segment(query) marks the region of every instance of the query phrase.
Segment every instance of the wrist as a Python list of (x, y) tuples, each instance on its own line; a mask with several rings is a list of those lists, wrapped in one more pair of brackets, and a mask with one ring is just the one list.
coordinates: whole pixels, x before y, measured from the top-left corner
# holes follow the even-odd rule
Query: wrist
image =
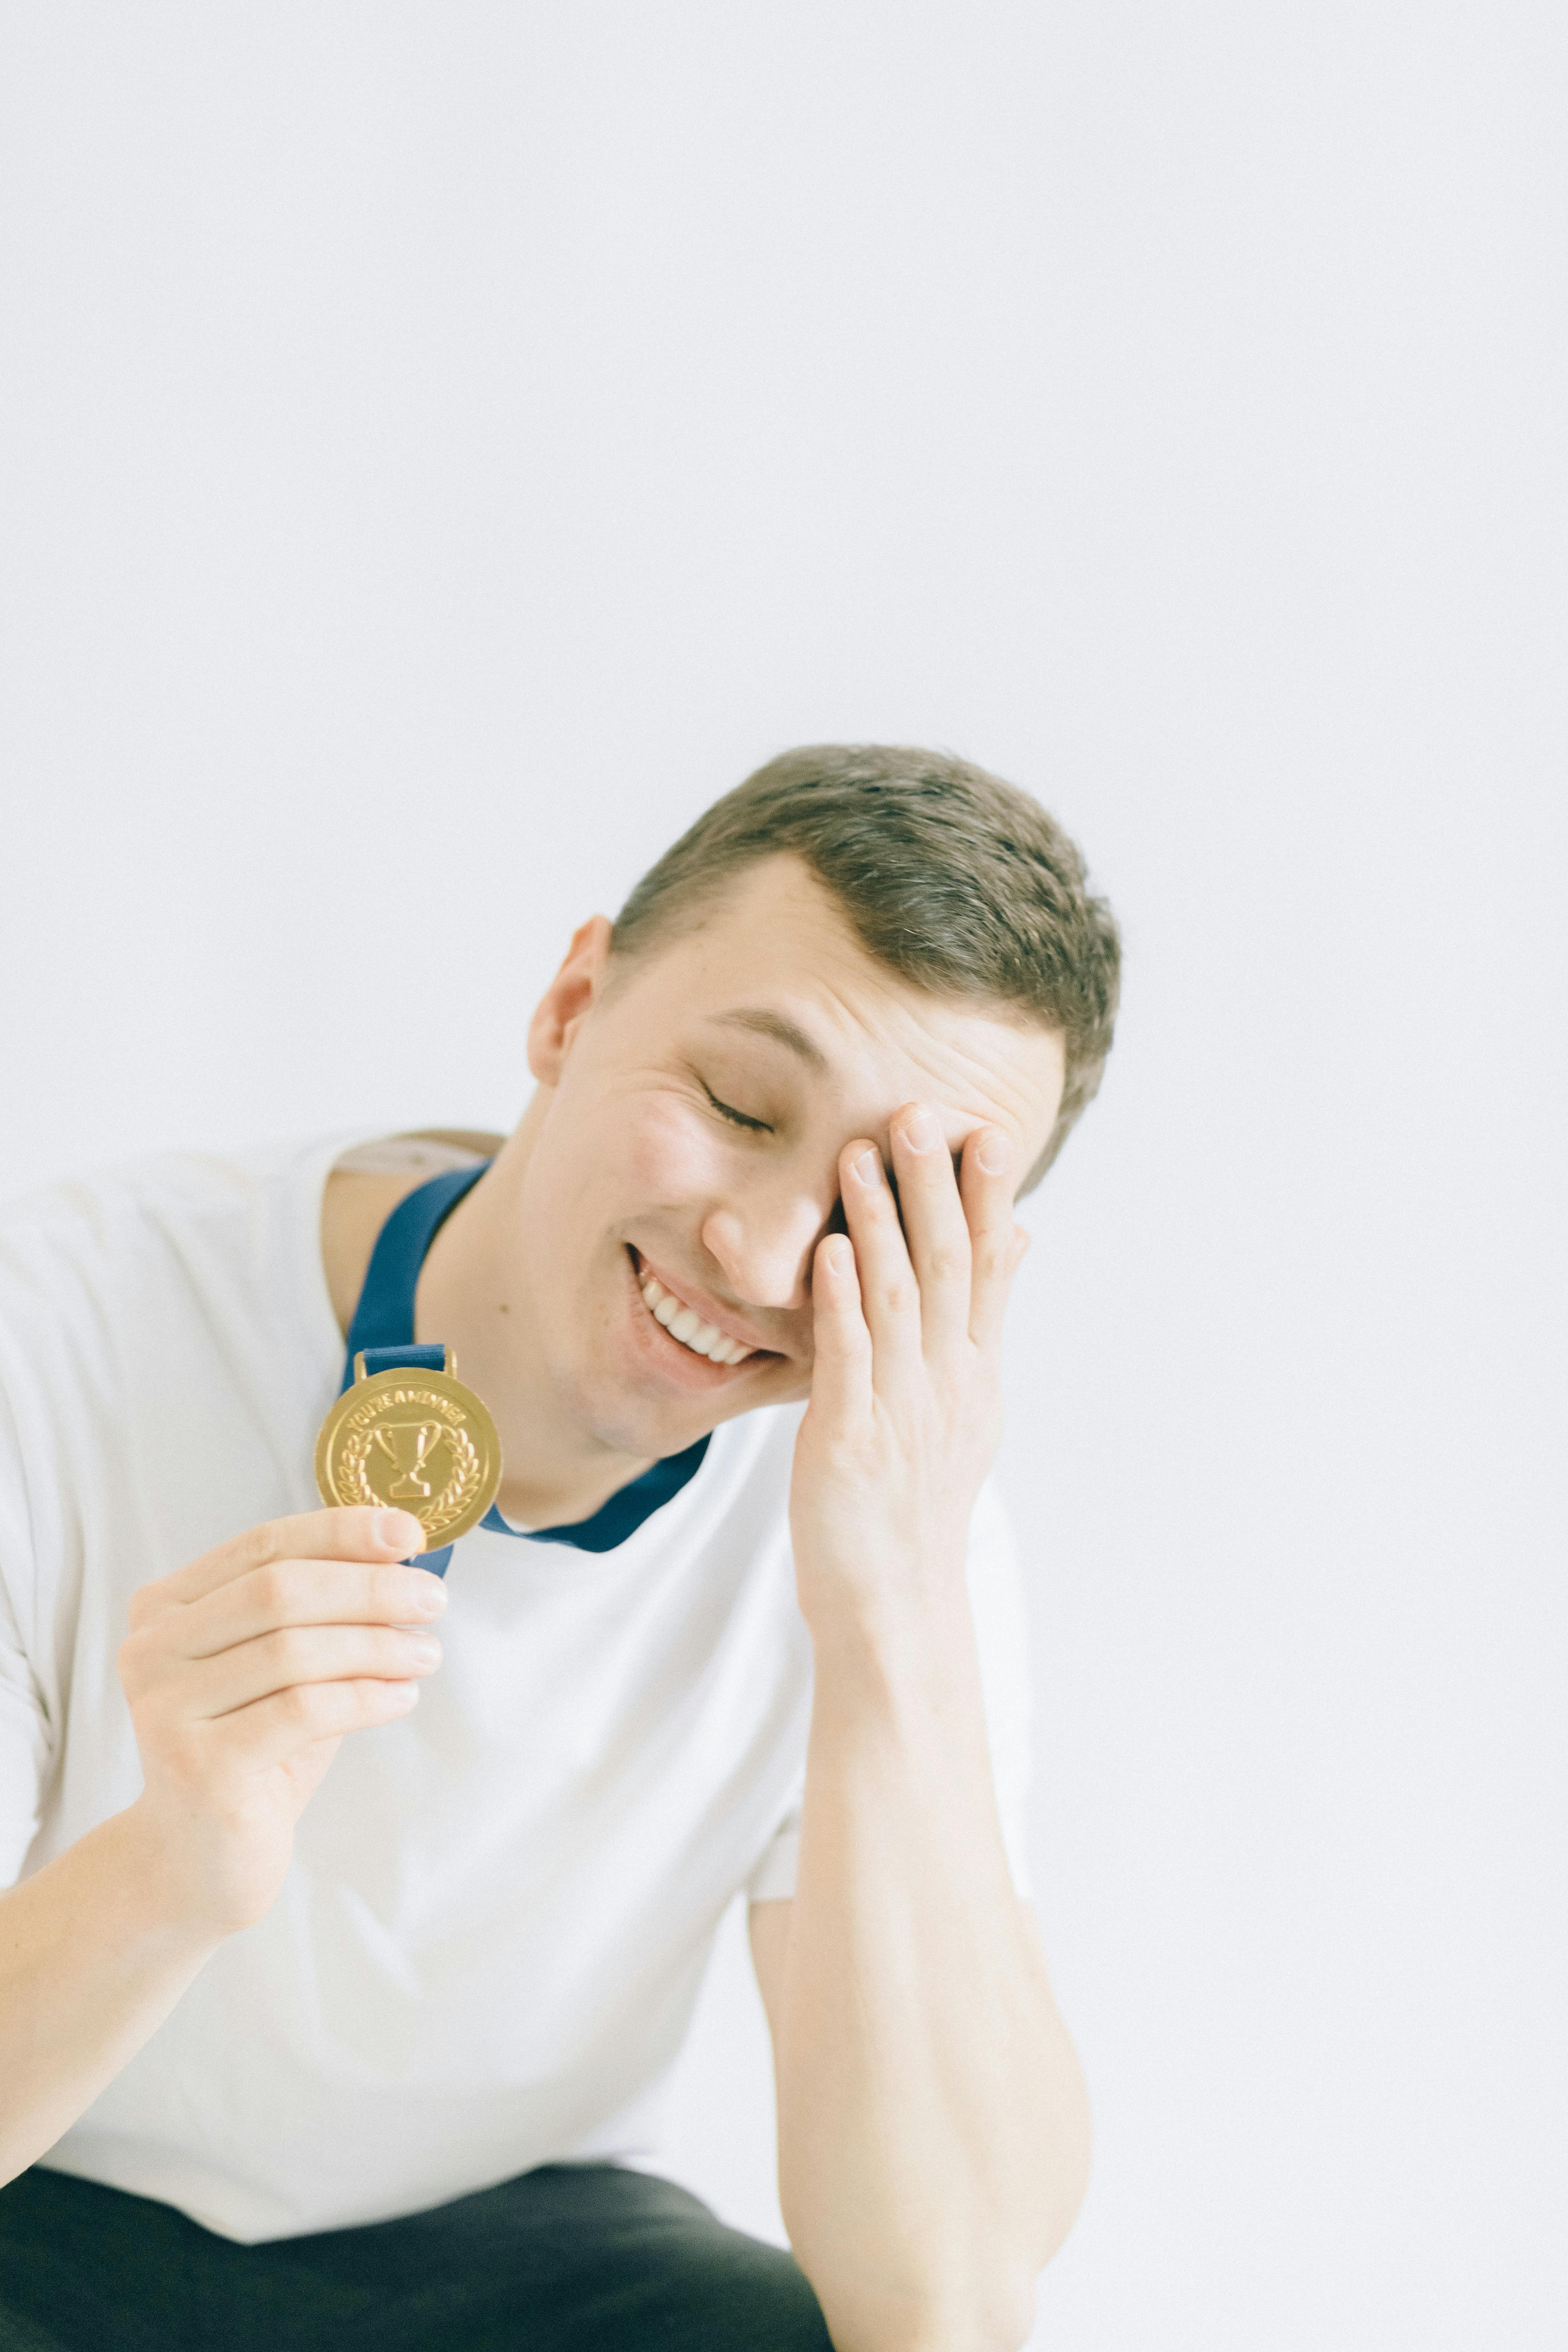
[(895, 1716), (909, 1708), (944, 1713), (979, 1701), (978, 1660), (962, 1562), (957, 1572), (900, 1587), (847, 1587), (818, 1600), (805, 1614), (813, 1647), (817, 1706), (834, 1698)]
[(145, 1792), (92, 1835), (104, 1841), (126, 1937), (167, 1955), (204, 1958), (251, 1919), (231, 1915), (231, 1907), (215, 1897), (201, 1861), (204, 1840), (197, 1825), (172, 1821)]
[(940, 1640), (944, 1629), (967, 1616), (967, 1523), (926, 1525), (914, 1533), (900, 1529), (889, 1513), (863, 1511), (825, 1521), (822, 1516), (792, 1511), (792, 1532), (798, 1602), (814, 1641), (895, 1651), (928, 1638)]

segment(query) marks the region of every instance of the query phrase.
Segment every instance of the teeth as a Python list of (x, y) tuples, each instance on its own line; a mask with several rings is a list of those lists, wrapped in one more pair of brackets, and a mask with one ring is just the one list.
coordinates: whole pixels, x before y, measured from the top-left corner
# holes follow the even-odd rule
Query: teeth
[(646, 1276), (640, 1286), (644, 1301), (661, 1325), (692, 1351), (726, 1366), (741, 1362), (753, 1351), (727, 1338), (716, 1327), (702, 1320), (696, 1312), (664, 1289), (653, 1276)]

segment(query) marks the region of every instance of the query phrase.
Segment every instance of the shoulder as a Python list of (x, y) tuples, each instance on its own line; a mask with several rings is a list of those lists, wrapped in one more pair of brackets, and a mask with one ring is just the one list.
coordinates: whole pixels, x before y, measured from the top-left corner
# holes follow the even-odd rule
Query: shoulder
[(149, 1272), (179, 1252), (183, 1239), (216, 1226), (252, 1223), (269, 1173), (263, 1156), (226, 1158), (194, 1154), (174, 1154), (63, 1179), (0, 1204), (0, 1369), (7, 1344), (31, 1360), (50, 1332), (103, 1336), (117, 1297), (143, 1285)]
[(91, 1172), (39, 1189), (0, 1206), (0, 1385), (29, 1455), (45, 1422), (85, 1410), (97, 1417), (147, 1363), (244, 1318), (258, 1325), (299, 1311), (328, 1317), (318, 1239), (321, 1190), (342, 1139), (321, 1139), (223, 1154), (177, 1153)]
[[(231, 1154), (167, 1153), (60, 1180), (0, 1203), (0, 1269), (17, 1280), (73, 1267), (86, 1273), (106, 1266), (153, 1235), (247, 1213), (312, 1150), (310, 1145), (262, 1147)], [(317, 1147), (328, 1152), (321, 1174), (331, 1163), (331, 1147)]]
[(157, 1526), (167, 1518), (169, 1542), (184, 1543), (180, 1513), (202, 1500), (200, 1469), (181, 1454), (176, 1476), (163, 1477), (180, 1433), (224, 1419), (239, 1390), (257, 1387), (256, 1358), (298, 1322), (303, 1350), (330, 1321), (317, 1241), (321, 1187), (342, 1141), (324, 1138), (223, 1154), (175, 1153), (90, 1172), (37, 1189), (0, 1206), (0, 1563), (18, 1607), (33, 1565), (41, 1580), (34, 1612), (47, 1613), (46, 1587), (64, 1594), (94, 1556), (112, 1573), (157, 1574)]
[(205, 1244), (243, 1255), (266, 1251), (284, 1226), (292, 1239), (302, 1220), (314, 1232), (323, 1186), (333, 1164), (359, 1137), (333, 1136), (259, 1145), (228, 1152), (172, 1152), (71, 1176), (0, 1203), (0, 1311), (65, 1297), (77, 1287), (99, 1288), (201, 1251)]

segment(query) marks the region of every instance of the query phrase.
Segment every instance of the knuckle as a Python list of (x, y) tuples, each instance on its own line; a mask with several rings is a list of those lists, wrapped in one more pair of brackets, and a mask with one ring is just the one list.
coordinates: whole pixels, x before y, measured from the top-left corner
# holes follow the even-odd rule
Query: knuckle
[(166, 1684), (178, 1664), (164, 1649), (154, 1627), (144, 1627), (126, 1636), (116, 1654), (116, 1667), (122, 1689), (133, 1708), (150, 1693)]
[(193, 1784), (210, 1776), (211, 1752), (208, 1744), (187, 1728), (168, 1724), (152, 1726), (153, 1738), (161, 1769), (167, 1775)]
[(289, 1680), (304, 1675), (314, 1662), (317, 1644), (313, 1631), (303, 1627), (289, 1625), (280, 1628), (267, 1638), (268, 1649), (279, 1671)]
[(264, 1612), (270, 1615), (286, 1615), (294, 1601), (294, 1580), (286, 1565), (280, 1559), (269, 1559), (254, 1571), (256, 1581), (256, 1597)]
[(258, 1570), (265, 1567), (278, 1557), (279, 1544), (276, 1522), (264, 1522), (247, 1530), (236, 1540), (241, 1563), (246, 1569)]
[(138, 1724), (137, 1729), (144, 1767), (150, 1767), (158, 1782), (184, 1792), (199, 1789), (206, 1778), (205, 1760), (193, 1742), (173, 1735), (162, 1726)]
[(159, 1588), (155, 1585), (148, 1585), (140, 1588), (132, 1594), (127, 1609), (127, 1622), (131, 1631), (135, 1633), (154, 1612), (156, 1605), (153, 1598)]
[(281, 1694), (282, 1710), (288, 1718), (301, 1728), (309, 1730), (317, 1727), (322, 1719), (322, 1703), (320, 1686), (296, 1683)]
[(837, 1483), (847, 1486), (864, 1483), (874, 1475), (875, 1465), (872, 1450), (852, 1435), (843, 1434), (831, 1441), (825, 1449), (826, 1465), (830, 1475)]

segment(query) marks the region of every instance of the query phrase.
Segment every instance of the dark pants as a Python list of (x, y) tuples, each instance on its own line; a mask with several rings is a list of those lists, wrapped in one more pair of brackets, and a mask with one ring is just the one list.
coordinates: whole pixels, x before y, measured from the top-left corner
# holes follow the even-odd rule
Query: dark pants
[(641, 2352), (642, 2347), (682, 2347), (682, 2352), (832, 2352), (816, 2298), (790, 2254), (723, 2226), (702, 2202), (672, 2183), (608, 2165), (548, 2166), (491, 2189), (401, 2220), (245, 2246), (214, 2234), (166, 2205), (37, 2168), (0, 2189), (0, 2352)]

